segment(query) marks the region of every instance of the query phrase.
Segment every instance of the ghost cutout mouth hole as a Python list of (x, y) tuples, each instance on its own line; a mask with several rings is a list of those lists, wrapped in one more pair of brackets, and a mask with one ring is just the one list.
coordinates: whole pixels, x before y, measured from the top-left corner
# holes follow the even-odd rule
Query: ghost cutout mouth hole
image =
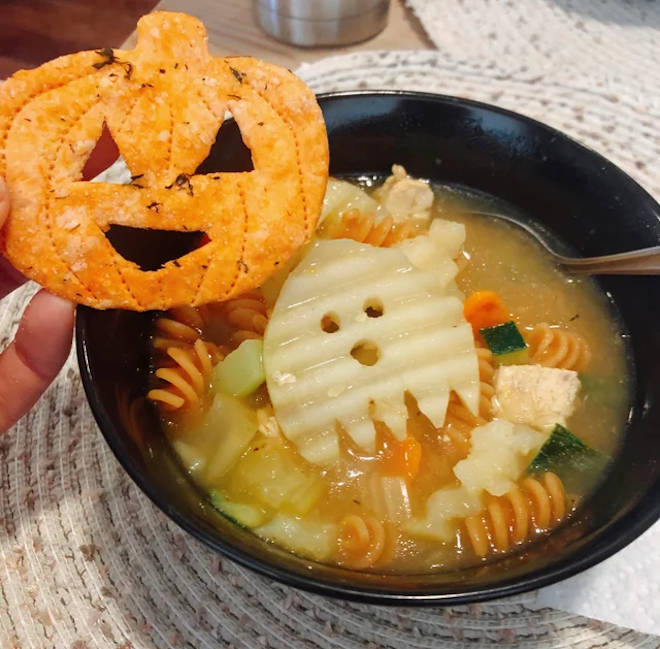
[(205, 243), (205, 233), (198, 231), (185, 232), (135, 228), (121, 225), (111, 225), (105, 233), (106, 237), (118, 254), (128, 261), (136, 263), (142, 271), (156, 271), (166, 263), (175, 260), (196, 249)]
[(371, 341), (360, 341), (354, 345), (350, 352), (351, 356), (362, 365), (369, 366), (375, 365), (378, 361), (380, 357), (380, 351), (377, 345)]
[(329, 333), (333, 333), (337, 332), (340, 328), (339, 318), (336, 314), (332, 313), (326, 313), (321, 320), (321, 328), (324, 332)]
[(369, 298), (365, 303), (363, 309), (365, 314), (370, 318), (377, 318), (382, 316), (384, 312), (384, 308), (381, 300), (377, 298)]
[(233, 117), (224, 120), (217, 133), (215, 141), (211, 148), (207, 157), (196, 169), (195, 174), (210, 174), (216, 172), (249, 172), (254, 171), (254, 167), (251, 152), (244, 142), (239, 126)]

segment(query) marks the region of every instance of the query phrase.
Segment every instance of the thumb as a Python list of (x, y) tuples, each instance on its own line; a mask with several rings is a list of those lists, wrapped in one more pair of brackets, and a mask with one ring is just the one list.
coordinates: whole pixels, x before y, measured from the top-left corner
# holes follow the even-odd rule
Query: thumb
[(31, 408), (58, 373), (67, 358), (71, 344), (74, 317), (72, 304), (41, 289), (31, 301), (24, 314), (15, 339), (0, 356), (0, 433), (4, 432)]

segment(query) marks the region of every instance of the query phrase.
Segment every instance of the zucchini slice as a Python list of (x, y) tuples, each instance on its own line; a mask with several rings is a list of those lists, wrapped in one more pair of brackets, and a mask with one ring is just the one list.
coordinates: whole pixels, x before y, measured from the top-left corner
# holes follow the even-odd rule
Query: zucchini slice
[(582, 492), (594, 485), (603, 475), (611, 460), (609, 456), (588, 446), (563, 426), (556, 424), (551, 434), (529, 466), (527, 472), (533, 474), (543, 473), (550, 470), (561, 478), (567, 491)]
[(529, 362), (527, 345), (513, 320), (505, 323), (485, 328), (479, 330), (484, 340), (499, 364), (524, 364)]
[(250, 528), (254, 528), (263, 524), (267, 521), (268, 517), (264, 510), (256, 506), (244, 503), (235, 502), (226, 497), (223, 492), (213, 490), (209, 494), (212, 505), (221, 512), (228, 518), (239, 525)]

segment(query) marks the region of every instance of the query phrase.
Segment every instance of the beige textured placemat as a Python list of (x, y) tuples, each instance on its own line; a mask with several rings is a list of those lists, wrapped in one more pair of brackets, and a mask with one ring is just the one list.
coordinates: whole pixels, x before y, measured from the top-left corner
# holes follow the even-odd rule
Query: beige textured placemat
[[(74, 357), (36, 408), (0, 441), (0, 516), (3, 521), (0, 548), (0, 648), (104, 649), (305, 647), (387, 649), (484, 646), (609, 648), (660, 647), (660, 639), (548, 609), (535, 610), (533, 594), (479, 605), (423, 609), (383, 608), (330, 600), (280, 586), (220, 558), (177, 528), (139, 492), (112, 456), (96, 428), (84, 398)], [(526, 113), (561, 128), (610, 157), (658, 196), (660, 192), (658, 114), (630, 98), (614, 100), (599, 92), (491, 71), (453, 59), (446, 54), (389, 52), (348, 55), (302, 67), (301, 74), (318, 90), (384, 87), (434, 91), (486, 100)], [(0, 348), (9, 340), (31, 288), (26, 288), (0, 303)]]
[[(539, 74), (533, 75), (491, 67), (488, 62), (472, 62), (437, 51), (420, 51), (402, 52), (383, 51), (360, 53), (331, 57), (312, 64), (303, 64), (297, 71), (317, 92), (358, 89), (404, 89), (454, 95), (491, 103), (532, 117), (563, 131), (612, 160), (658, 198), (660, 194), (660, 103), (627, 94), (625, 85), (618, 86), (610, 80), (607, 89), (597, 90), (599, 84), (594, 76), (593, 86), (585, 87), (584, 83), (556, 82)], [(656, 98), (660, 97), (659, 85), (653, 90)]]
[[(422, 609), (386, 608), (330, 600), (278, 585), (224, 560), (177, 528), (137, 489), (112, 456), (96, 428), (83, 394), (73, 356), (57, 381), (33, 411), (0, 440), (0, 510), (3, 524), (0, 545), (0, 645), (3, 649), (54, 648), (58, 649), (257, 648), (428, 649), (445, 646), (567, 647), (658, 648), (660, 639), (552, 610), (534, 610), (534, 594), (479, 605)], [(11, 333), (30, 288), (0, 303), (0, 345)]]
[(513, 73), (521, 77), (574, 85), (634, 101), (658, 109), (660, 102), (660, 1), (649, 0), (406, 0), (438, 49), (461, 60), (474, 62), (484, 69), (503, 75)]

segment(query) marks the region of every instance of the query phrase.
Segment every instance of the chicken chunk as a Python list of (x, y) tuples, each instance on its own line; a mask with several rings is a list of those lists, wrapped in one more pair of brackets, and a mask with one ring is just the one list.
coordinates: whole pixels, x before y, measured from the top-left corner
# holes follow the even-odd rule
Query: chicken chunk
[(428, 220), (430, 216), (430, 211), (434, 198), (433, 192), (428, 184), (422, 180), (410, 178), (403, 167), (399, 165), (392, 165), (392, 176), (388, 177), (384, 184), (374, 193), (387, 213), (391, 215), (394, 220), (398, 222), (411, 219), (416, 220)]
[(495, 376), (495, 405), (498, 416), (515, 423), (526, 424), (544, 430), (551, 430), (556, 423), (565, 425), (567, 419), (574, 411), (581, 382), (576, 371), (545, 367), (538, 365), (512, 365), (500, 367)]

